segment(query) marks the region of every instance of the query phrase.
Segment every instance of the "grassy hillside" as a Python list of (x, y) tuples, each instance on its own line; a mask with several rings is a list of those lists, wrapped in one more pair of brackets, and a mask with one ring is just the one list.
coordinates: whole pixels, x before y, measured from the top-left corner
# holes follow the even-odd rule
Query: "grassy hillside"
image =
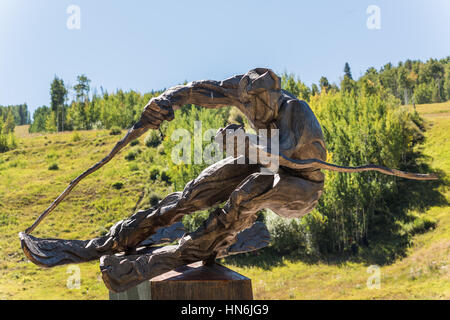
[[(0, 156), (0, 299), (107, 299), (107, 291), (102, 283), (97, 262), (80, 265), (81, 289), (68, 289), (66, 283), (71, 274), (66, 266), (49, 269), (42, 269), (28, 262), (22, 253), (17, 235), (31, 224), (34, 220), (59, 194), (74, 177), (99, 160), (112, 148), (119, 136), (110, 136), (108, 131), (96, 131), (28, 136), (23, 128), (18, 128), (19, 148)], [(252, 262), (237, 265), (226, 261), (233, 269), (253, 279), (255, 298), (266, 299), (450, 299), (450, 206), (440, 206), (416, 214), (426, 215), (437, 221), (437, 227), (433, 230), (415, 237), (406, 257), (392, 264), (380, 267), (380, 289), (367, 289), (367, 279), (375, 274), (368, 274), (368, 263), (364, 261), (341, 260), (328, 262), (318, 261), (294, 261), (282, 258), (269, 259), (270, 263)], [(129, 150), (125, 150), (105, 167), (79, 184), (72, 193), (38, 228), (34, 234), (39, 237), (53, 237), (75, 239), (87, 239), (104, 233), (114, 222), (130, 215), (136, 205), (148, 176), (145, 169), (149, 165), (142, 159), (128, 161), (123, 157)], [(431, 166), (448, 174), (445, 178), (447, 186), (450, 164), (450, 103), (417, 106), (417, 110), (427, 119), (428, 130), (424, 153), (430, 157)], [(153, 191), (163, 194), (171, 191), (171, 186), (161, 182), (155, 182)], [(450, 193), (447, 187), (442, 186), (440, 191), (449, 200)], [(117, 182), (123, 183), (121, 190), (113, 187)], [(144, 148), (142, 138), (140, 144), (132, 148)]]

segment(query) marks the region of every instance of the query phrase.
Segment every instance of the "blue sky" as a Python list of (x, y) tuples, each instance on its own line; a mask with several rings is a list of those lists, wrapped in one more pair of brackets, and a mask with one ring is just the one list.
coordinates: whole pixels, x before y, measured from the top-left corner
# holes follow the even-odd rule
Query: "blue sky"
[[(388, 62), (396, 63), (407, 58), (426, 60), (431, 57), (442, 58), (450, 55), (450, 0), (407, 0), (277, 1), (232, 0), (222, 1), (181, 1), (31, 0), (0, 0), (0, 105), (27, 103), (32, 111), (38, 106), (49, 104), (49, 88), (55, 74), (72, 86), (78, 74), (86, 74), (92, 81), (91, 86), (112, 91), (118, 88), (133, 89), (143, 92), (169, 87), (187, 80), (213, 79), (220, 80), (258, 66), (269, 67), (280, 73), (286, 71), (296, 74), (309, 85), (324, 75), (332, 82), (339, 82), (345, 62), (349, 63), (356, 78), (371, 66), (378, 68)], [(366, 11), (369, 5), (377, 5), (381, 11), (381, 29), (369, 30), (365, 24), (369, 16)], [(66, 11), (71, 4), (79, 6), (81, 13), (81, 30), (69, 30), (66, 23), (70, 15)]]

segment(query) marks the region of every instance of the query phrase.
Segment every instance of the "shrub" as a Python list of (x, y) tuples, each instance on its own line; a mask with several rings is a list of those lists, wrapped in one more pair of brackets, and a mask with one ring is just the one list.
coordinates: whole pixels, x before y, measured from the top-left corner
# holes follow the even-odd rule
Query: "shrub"
[(59, 167), (57, 163), (53, 163), (49, 165), (48, 170), (59, 170)]
[(129, 150), (127, 154), (125, 155), (125, 159), (129, 161), (132, 161), (136, 159), (138, 155), (142, 152), (139, 148), (137, 148)]
[(279, 216), (272, 212), (268, 211), (266, 214), (266, 223), (272, 239), (271, 243), (271, 247), (280, 253), (285, 254), (296, 252), (307, 247), (306, 240), (306, 234), (301, 223), (299, 219), (286, 219)]
[(72, 142), (76, 142), (81, 140), (81, 136), (76, 130), (72, 135), (71, 140)]
[(301, 223), (302, 231), (304, 233), (306, 242), (306, 253), (318, 255), (318, 254), (327, 252), (327, 248), (329, 247), (329, 236), (327, 232), (329, 227), (328, 222), (328, 218), (317, 210), (313, 210), (312, 212), (300, 219)]
[(152, 180), (156, 180), (160, 174), (160, 172), (159, 168), (155, 167), (152, 167), (150, 170), (150, 179)]
[(151, 193), (149, 197), (149, 202), (152, 207), (156, 206), (159, 202), (160, 202), (161, 198), (158, 194), (154, 193)]
[(156, 147), (160, 145), (162, 141), (160, 135), (156, 130), (152, 130), (146, 137), (144, 141), (145, 145), (148, 147)]
[(436, 227), (437, 223), (436, 221), (428, 217), (424, 216), (425, 217), (419, 217), (415, 219), (409, 224), (405, 227), (405, 229), (414, 235), (415, 234), (419, 234), (424, 233)]
[(118, 190), (122, 189), (124, 184), (121, 182), (116, 182), (112, 184), (112, 187), (117, 190)]
[(130, 142), (130, 146), (135, 146), (139, 144), (140, 143), (139, 140), (135, 139), (137, 140), (134, 140)]
[(49, 151), (46, 155), (47, 160), (56, 160), (60, 157), (59, 156), (56, 152), (55, 150), (50, 150), (52, 151)]
[(120, 135), (122, 131), (119, 127), (115, 126), (114, 126), (110, 129), (110, 133), (108, 134), (113, 135)]
[(167, 171), (163, 170), (165, 171), (163, 171), (160, 173), (160, 177), (161, 181), (163, 181), (170, 184), (171, 182), (170, 176), (168, 175)]

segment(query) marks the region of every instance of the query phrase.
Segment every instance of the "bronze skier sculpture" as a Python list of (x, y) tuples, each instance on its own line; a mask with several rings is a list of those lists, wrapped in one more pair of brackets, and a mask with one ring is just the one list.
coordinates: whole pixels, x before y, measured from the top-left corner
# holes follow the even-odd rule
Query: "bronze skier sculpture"
[[(438, 179), (433, 175), (408, 173), (375, 165), (356, 167), (343, 167), (326, 163), (326, 149), (320, 124), (306, 102), (299, 100), (291, 94), (281, 89), (281, 79), (270, 69), (256, 68), (243, 75), (238, 75), (223, 81), (197, 81), (169, 89), (159, 96), (151, 99), (144, 109), (141, 118), (117, 144), (108, 156), (71, 182), (68, 187), (37, 220), (30, 228), (20, 235), (23, 251), (34, 264), (47, 267), (99, 259), (104, 282), (110, 290), (118, 292), (126, 290), (144, 281), (183, 265), (198, 261), (209, 261), (232, 254), (254, 250), (264, 246), (271, 240), (263, 223), (255, 223), (258, 211), (267, 207), (283, 217), (292, 218), (302, 217), (314, 209), (322, 193), (325, 175), (319, 169), (347, 172), (375, 171), (411, 179), (424, 180)], [(111, 160), (123, 147), (150, 129), (158, 129), (163, 120), (171, 121), (174, 117), (174, 110), (188, 103), (208, 108), (234, 106), (244, 113), (254, 129), (279, 129), (279, 152), (273, 155), (270, 148), (249, 144), (247, 148), (277, 157), (280, 166), (278, 171), (272, 174), (261, 173), (262, 163), (241, 163), (246, 154), (235, 154), (212, 165), (187, 184), (183, 191), (170, 194), (157, 205), (147, 210), (139, 211), (130, 217), (115, 224), (105, 236), (86, 241), (54, 239), (39, 239), (29, 235), (45, 216), (57, 206), (79, 181)], [(214, 210), (200, 228), (194, 232), (182, 235), (178, 245), (158, 247), (147, 246), (153, 242), (144, 241), (159, 232), (176, 232), (174, 226), (185, 215), (217, 205), (224, 202), (224, 206)], [(219, 130), (218, 139), (225, 135), (226, 130)], [(230, 126), (226, 129), (237, 129), (237, 126)]]

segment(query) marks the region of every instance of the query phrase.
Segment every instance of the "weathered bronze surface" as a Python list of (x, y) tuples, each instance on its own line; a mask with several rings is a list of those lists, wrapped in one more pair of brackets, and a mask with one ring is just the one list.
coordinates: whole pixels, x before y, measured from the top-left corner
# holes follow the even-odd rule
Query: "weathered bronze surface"
[[(323, 191), (324, 175), (320, 169), (344, 172), (357, 172), (375, 170), (387, 174), (418, 180), (429, 180), (437, 178), (431, 175), (407, 173), (374, 165), (353, 168), (338, 166), (326, 163), (326, 149), (320, 124), (306, 102), (298, 100), (288, 92), (281, 90), (280, 78), (270, 69), (258, 68), (222, 81), (198, 81), (169, 89), (157, 98), (152, 98), (145, 108), (140, 120), (114, 148), (108, 156), (71, 182), (69, 186), (26, 232), (20, 234), (23, 249), (27, 257), (36, 264), (47, 267), (71, 263), (79, 263), (100, 258), (100, 266), (105, 284), (111, 290), (117, 292), (124, 291), (142, 282), (184, 265), (199, 261), (213, 261), (218, 257), (255, 250), (263, 247), (269, 243), (270, 237), (265, 225), (256, 221), (256, 214), (260, 209), (268, 208), (280, 215), (289, 218), (301, 217), (313, 210)], [(247, 153), (227, 157), (204, 170), (198, 177), (188, 183), (182, 192), (176, 192), (169, 195), (153, 208), (137, 212), (128, 219), (117, 222), (105, 236), (86, 241), (54, 239), (39, 239), (29, 235), (43, 218), (56, 207), (81, 179), (100, 168), (114, 157), (124, 146), (150, 129), (158, 129), (162, 122), (173, 120), (174, 110), (186, 104), (193, 104), (209, 108), (235, 106), (245, 114), (254, 129), (279, 129), (279, 153), (274, 155), (269, 148), (248, 143), (247, 149), (277, 157), (280, 165), (278, 171), (271, 174), (261, 173), (262, 164), (240, 164)], [(215, 210), (197, 231), (185, 235), (179, 222), (184, 215), (209, 208), (224, 202), (223, 206)], [(180, 238), (177, 246), (154, 247), (160, 243)], [(221, 139), (226, 130), (220, 130), (216, 139)], [(227, 129), (236, 129), (235, 125)]]

